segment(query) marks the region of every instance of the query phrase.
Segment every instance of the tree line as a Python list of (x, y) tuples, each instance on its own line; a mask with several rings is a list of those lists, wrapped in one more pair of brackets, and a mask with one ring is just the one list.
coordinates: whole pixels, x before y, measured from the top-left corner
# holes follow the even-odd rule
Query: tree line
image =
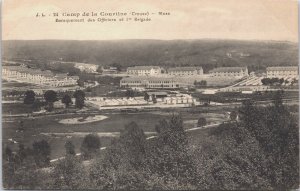
[[(37, 110), (39, 110), (41, 106), (47, 106), (44, 108), (48, 111), (52, 111), (54, 108), (54, 102), (59, 101), (58, 94), (53, 90), (48, 90), (44, 93), (43, 97), (45, 101), (45, 104), (41, 103), (42, 102), (38, 99), (36, 99), (36, 95), (34, 91), (32, 90), (27, 90), (24, 94), (24, 98), (23, 103), (27, 105), (31, 105)], [(73, 96), (75, 99), (75, 107), (81, 109), (84, 107), (85, 95), (84, 91), (80, 90), (76, 90), (73, 94)], [(65, 106), (67, 108), (72, 104), (73, 104), (72, 98), (69, 94), (65, 94), (61, 96), (61, 101)]]
[(277, 86), (281, 86), (281, 85), (290, 83), (291, 87), (292, 86), (297, 83), (298, 83), (298, 79), (297, 81), (295, 78), (289, 81), (290, 80), (284, 80), (284, 78), (263, 78), (261, 81), (263, 85)]
[[(86, 189), (109, 190), (195, 190), (226, 190), (230, 189), (235, 190), (245, 189), (282, 190), (298, 188), (299, 182), (299, 143), (298, 122), (282, 103), (282, 93), (278, 92), (273, 99), (273, 104), (265, 107), (257, 106), (253, 100), (246, 100), (240, 108), (233, 113), (231, 121), (210, 130), (207, 135), (199, 142), (194, 142), (197, 137), (197, 132), (189, 134), (184, 130), (183, 121), (181, 115), (172, 115), (168, 120), (164, 119), (154, 126), (158, 137), (147, 140), (142, 128), (134, 122), (125, 125), (124, 130), (120, 132), (120, 137), (116, 139), (104, 150), (100, 150), (101, 140), (97, 135), (87, 135), (81, 145), (82, 158), (76, 157), (72, 143), (66, 143), (66, 156), (55, 164), (51, 165), (51, 169), (47, 173), (37, 168), (30, 167), (35, 173), (31, 174), (26, 171), (21, 171), (21, 179), (3, 179), (5, 188), (50, 189)], [(19, 177), (10, 171), (5, 171), (4, 176)], [(87, 160), (91, 163), (87, 167), (81, 160)], [(38, 176), (38, 180), (43, 179), (39, 183), (30, 176)], [(198, 123), (204, 124), (204, 120)], [(7, 161), (7, 155), (3, 157)], [(14, 180), (8, 184), (8, 180)], [(21, 180), (27, 180), (26, 184)]]

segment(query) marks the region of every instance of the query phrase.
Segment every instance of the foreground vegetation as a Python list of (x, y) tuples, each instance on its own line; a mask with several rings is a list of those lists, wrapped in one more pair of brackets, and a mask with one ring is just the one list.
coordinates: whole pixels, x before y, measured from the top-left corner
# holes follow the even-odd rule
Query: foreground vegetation
[(83, 141), (80, 148), (82, 157), (75, 156), (74, 147), (71, 142), (66, 142), (66, 157), (53, 164), (48, 163), (51, 149), (45, 141), (35, 142), (31, 148), (20, 147), (15, 154), (9, 148), (5, 148), (3, 154), (3, 165), (4, 187), (12, 189), (89, 189), (112, 190), (119, 189), (128, 190), (157, 189), (161, 190), (198, 189), (233, 189), (237, 190), (244, 189), (272, 189), (283, 190), (297, 188), (299, 184), (299, 144), (298, 123), (282, 103), (282, 95), (279, 91), (273, 98), (273, 105), (265, 107), (259, 107), (251, 100), (247, 100), (236, 112), (239, 117), (233, 117), (231, 121), (209, 131), (208, 136), (202, 137), (202, 141), (191, 141), (183, 128), (183, 122), (180, 116), (174, 115), (167, 120), (160, 121), (155, 128), (158, 134), (156, 138), (147, 140), (143, 130), (134, 121), (126, 125), (119, 138), (104, 150), (100, 150), (101, 140), (95, 135), (88, 135)]

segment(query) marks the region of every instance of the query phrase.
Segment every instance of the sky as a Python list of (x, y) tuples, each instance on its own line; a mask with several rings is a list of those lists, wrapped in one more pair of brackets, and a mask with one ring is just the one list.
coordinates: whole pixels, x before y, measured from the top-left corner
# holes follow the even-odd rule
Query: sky
[[(298, 4), (297, 0), (125, 0), (12, 0), (3, 0), (2, 5), (2, 26), (3, 24), (2, 37), (3, 40), (17, 40), (59, 39), (76, 40), (105, 40), (128, 39), (160, 39), (164, 40), (181, 39), (201, 39), (205, 38), (220, 39), (266, 40), (274, 40), (298, 42)], [(55, 17), (49, 16), (56, 12), (60, 14), (64, 13), (103, 12), (118, 12), (149, 12), (151, 21), (147, 22), (93, 22), (67, 23), (55, 22)], [(171, 13), (165, 17), (157, 15), (159, 11)], [(47, 17), (36, 17), (37, 13), (44, 13)], [(97, 20), (101, 16), (91, 17)], [(61, 18), (75, 18), (73, 17), (58, 17)]]

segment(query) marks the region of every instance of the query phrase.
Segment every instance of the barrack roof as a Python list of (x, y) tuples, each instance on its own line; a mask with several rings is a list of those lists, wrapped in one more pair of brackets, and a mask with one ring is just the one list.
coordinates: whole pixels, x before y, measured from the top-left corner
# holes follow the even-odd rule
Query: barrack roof
[[(58, 79), (62, 79), (67, 77), (67, 75), (66, 73), (58, 74), (54, 75), (50, 70), (44, 70), (28, 68), (23, 66), (2, 66), (3, 69), (7, 69), (11, 71), (16, 71), (21, 73), (25, 73), (33, 75), (40, 75), (46, 77), (54, 77)], [(72, 78), (78, 78), (78, 76), (69, 76)]]
[(141, 80), (156, 81), (170, 80), (174, 80), (174, 82), (176, 78), (170, 77), (157, 77), (141, 76), (135, 76), (131, 77), (126, 77), (122, 78), (122, 80), (131, 81)]
[(274, 67), (267, 67), (267, 71), (292, 71), (290, 70), (296, 71), (294, 70), (298, 71), (298, 67), (296, 66), (278, 66)]
[(238, 72), (247, 70), (247, 67), (219, 67), (221, 68), (216, 68), (210, 71), (210, 73), (213, 72)]
[(166, 92), (145, 92), (149, 95), (153, 95), (153, 94), (157, 96), (161, 95), (160, 96), (168, 95), (168, 93)]
[(16, 71), (22, 73), (27, 73), (33, 75), (40, 75), (49, 77), (53, 77), (54, 76), (52, 72), (48, 70), (45, 70), (43, 71), (39, 69), (34, 69), (21, 66), (3, 66), (1, 67), (12, 71)]
[(135, 66), (133, 67), (129, 67), (126, 69), (131, 70), (145, 70), (156, 69), (160, 69), (160, 67), (158, 66)]
[(202, 67), (172, 67), (174, 68), (169, 68), (168, 71), (189, 71), (202, 70)]

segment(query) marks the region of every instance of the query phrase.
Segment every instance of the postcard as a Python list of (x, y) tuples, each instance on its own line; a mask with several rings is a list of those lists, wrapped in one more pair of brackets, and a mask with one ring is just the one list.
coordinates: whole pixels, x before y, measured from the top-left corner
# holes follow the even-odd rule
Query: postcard
[(299, 188), (299, 95), (298, 2), (294, 0), (156, 0), (3, 0), (2, 5), (1, 75), (2, 133), (2, 188), (9, 190), (244, 190), (291, 190)]

